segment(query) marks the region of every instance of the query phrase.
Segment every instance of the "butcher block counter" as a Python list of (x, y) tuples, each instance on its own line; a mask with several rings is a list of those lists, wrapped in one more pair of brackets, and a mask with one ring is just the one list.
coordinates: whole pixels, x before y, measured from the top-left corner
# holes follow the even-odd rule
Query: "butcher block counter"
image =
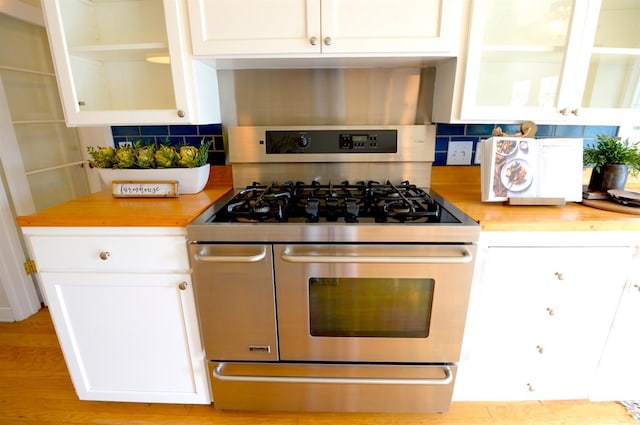
[[(482, 231), (640, 231), (640, 215), (607, 211), (572, 202), (562, 206), (510, 206), (497, 202), (481, 202), (480, 167), (476, 166), (433, 166), (432, 171), (432, 189), (454, 204), (481, 225)], [(636, 191), (640, 190), (640, 183), (630, 177), (626, 189)]]
[[(433, 166), (432, 171), (432, 189), (446, 198), (479, 223), (483, 231), (640, 231), (640, 215), (606, 211), (586, 206), (579, 203), (568, 203), (563, 206), (508, 206), (501, 203), (480, 202), (480, 166)], [(214, 173), (204, 191), (193, 195), (181, 195), (176, 198), (114, 198), (109, 190), (99, 192), (49, 208), (32, 215), (17, 217), (19, 226), (60, 226), (64, 227), (101, 226), (145, 226), (160, 227), (175, 226), (184, 227), (214, 202), (232, 189), (229, 166), (221, 170), (227, 174)], [(631, 180), (626, 189), (640, 190), (637, 180)]]
[(98, 192), (40, 211), (33, 215), (17, 217), (17, 224), (22, 227), (34, 226), (73, 227), (111, 226), (184, 227), (217, 200), (227, 193), (232, 190), (232, 180), (230, 167), (211, 167), (209, 180), (204, 190), (196, 194), (182, 195), (175, 198), (114, 198), (109, 190)]

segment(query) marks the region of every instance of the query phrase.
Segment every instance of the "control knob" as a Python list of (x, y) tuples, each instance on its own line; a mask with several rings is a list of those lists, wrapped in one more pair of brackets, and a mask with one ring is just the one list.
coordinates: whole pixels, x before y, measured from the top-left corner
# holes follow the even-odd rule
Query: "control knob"
[(302, 148), (306, 148), (309, 144), (309, 141), (306, 135), (300, 135), (297, 142), (297, 145)]

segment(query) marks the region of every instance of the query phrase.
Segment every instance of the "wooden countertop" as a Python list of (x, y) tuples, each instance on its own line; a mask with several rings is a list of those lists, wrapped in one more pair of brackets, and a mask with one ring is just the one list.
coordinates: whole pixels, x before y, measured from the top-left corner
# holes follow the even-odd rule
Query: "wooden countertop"
[(23, 227), (32, 226), (68, 227), (97, 226), (121, 226), (184, 227), (213, 203), (232, 189), (231, 185), (206, 187), (200, 194), (182, 195), (176, 198), (114, 198), (109, 190), (95, 193), (46, 209), (32, 215), (17, 217), (17, 224)]
[[(569, 203), (563, 206), (507, 206), (500, 203), (480, 202), (480, 166), (433, 166), (432, 171), (432, 189), (439, 193), (479, 223), (483, 231), (640, 231), (640, 215), (606, 211), (576, 203)], [(177, 198), (113, 198), (109, 189), (49, 208), (32, 215), (16, 217), (19, 226), (59, 226), (63, 227), (118, 226), (128, 227), (139, 226), (168, 227), (175, 226), (184, 227), (213, 203), (232, 189), (231, 167), (221, 168), (214, 173), (204, 191), (191, 195), (182, 195)], [(631, 190), (640, 190), (640, 181), (634, 180), (626, 187)]]
[(38, 212), (32, 215), (17, 217), (17, 224), (22, 227), (33, 226), (64, 227), (90, 227), (94, 226), (113, 227), (135, 227), (139, 226), (154, 227), (184, 227), (216, 201), (232, 190), (232, 170), (230, 166), (211, 166), (209, 178), (204, 190), (197, 194), (181, 195), (176, 198), (114, 198), (110, 190), (94, 193)]
[[(508, 206), (501, 203), (481, 202), (480, 173), (480, 166), (433, 166), (432, 171), (432, 189), (447, 199), (479, 223), (483, 231), (640, 231), (640, 215), (606, 211), (572, 202), (562, 206)], [(627, 184), (627, 189), (636, 191), (640, 188), (635, 180)]]

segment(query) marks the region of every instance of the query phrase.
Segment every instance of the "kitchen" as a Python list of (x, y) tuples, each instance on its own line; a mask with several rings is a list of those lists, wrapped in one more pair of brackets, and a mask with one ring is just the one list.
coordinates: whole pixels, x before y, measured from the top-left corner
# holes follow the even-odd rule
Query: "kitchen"
[[(242, 73), (228, 72), (218, 71), (218, 81), (224, 81), (226, 75), (227, 79), (230, 75), (233, 78), (237, 78), (236, 86), (241, 87), (251, 87), (247, 84), (240, 84), (247, 81), (242, 79), (243, 77)], [(124, 118), (122, 113), (118, 116), (114, 115), (111, 119), (114, 124), (129, 124), (123, 119), (137, 120), (136, 123), (149, 122), (148, 119), (140, 118), (132, 118), (131, 114), (127, 114)], [(84, 115), (83, 116), (82, 111), (75, 113), (78, 115), (77, 119), (86, 119), (90, 120), (92, 119), (96, 119), (96, 115), (99, 118), (100, 115), (91, 111), (88, 111), (88, 114)], [(242, 106), (242, 102), (243, 98), (239, 95), (236, 100), (240, 100), (236, 106), (238, 111), (243, 111)], [(219, 90), (221, 97), (225, 96), (225, 88), (228, 84), (220, 84)], [(222, 116), (222, 122), (229, 125), (234, 125), (233, 118), (229, 119)], [(405, 78), (398, 77), (397, 79), (391, 79), (395, 82), (411, 81), (410, 76)], [(439, 90), (443, 85), (438, 83), (437, 81), (434, 88), (435, 95), (439, 95)], [(423, 92), (420, 90), (425, 90), (429, 94), (429, 87), (420, 87), (418, 91), (419, 94), (415, 97), (421, 96)], [(317, 75), (328, 79), (325, 74), (321, 71), (317, 71)], [(357, 76), (362, 75), (362, 70), (360, 73), (356, 72), (353, 78), (357, 81), (359, 77)], [(349, 82), (349, 78), (347, 75), (345, 78), (347, 88), (350, 87)], [(174, 120), (177, 118), (173, 117), (171, 118), (164, 118), (165, 122), (173, 122), (169, 120)], [(442, 65), (445, 66), (451, 66), (454, 61), (449, 61)], [(351, 112), (355, 109), (349, 107), (348, 103), (346, 108), (345, 106), (345, 110)], [(418, 113), (422, 113), (422, 111), (416, 111), (411, 113), (411, 115), (416, 116)], [(65, 109), (73, 110), (76, 109), (74, 105)], [(576, 242), (572, 241), (564, 242), (570, 245)], [(617, 112), (618, 117), (622, 116), (622, 112), (618, 111)], [(375, 115), (377, 112), (374, 106), (372, 111)], [(299, 74), (302, 74), (304, 79), (305, 72), (300, 71)], [(452, 73), (452, 75), (457, 77), (458, 73)], [(375, 80), (376, 74), (370, 79)], [(546, 122), (541, 117), (540, 122)], [(439, 167), (434, 167), (434, 171), (438, 169)], [(386, 78), (382, 81), (388, 81), (388, 78)], [(570, 117), (566, 118), (567, 119), (572, 119), (571, 115)], [(602, 115), (599, 115), (600, 119), (602, 119)], [(436, 80), (438, 75), (436, 71)], [(545, 108), (548, 109), (556, 109), (554, 108)], [(283, 85), (286, 85), (286, 82), (284, 82)], [(502, 116), (500, 115), (492, 115), (495, 116)], [(228, 112), (230, 109), (225, 110)], [(279, 99), (275, 99), (276, 102)], [(587, 114), (590, 111), (586, 111)], [(72, 116), (70, 119), (74, 119)], [(605, 244), (606, 242), (600, 242)], [(300, 124), (298, 123), (292, 123), (295, 124)], [(456, 66), (458, 64), (453, 64)], [(187, 109), (187, 114), (189, 111)], [(442, 168), (447, 168), (446, 166)], [(322, 93), (322, 90), (319, 91)], [(562, 118), (563, 121), (565, 118)], [(222, 78), (220, 78), (221, 76), (222, 74)], [(221, 112), (225, 112), (224, 110)], [(307, 118), (309, 117), (305, 117), (305, 119)], [(350, 83), (353, 84), (353, 82)], [(331, 72), (326, 72), (329, 73)], [(427, 80), (429, 79), (424, 79)], [(416, 92), (411, 92), (414, 93)], [(270, 100), (272, 99), (267, 99)], [(562, 108), (557, 108), (560, 109)], [(593, 121), (596, 122), (598, 121)], [(286, 123), (289, 124), (291, 123)], [(326, 123), (321, 123), (324, 124)]]

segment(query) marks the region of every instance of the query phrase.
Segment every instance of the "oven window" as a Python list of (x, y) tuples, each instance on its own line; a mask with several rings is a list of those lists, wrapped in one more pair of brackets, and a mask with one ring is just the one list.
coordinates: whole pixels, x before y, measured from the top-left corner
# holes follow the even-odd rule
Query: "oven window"
[(309, 279), (310, 335), (321, 337), (373, 337), (426, 338), (429, 333), (429, 327), (435, 283), (433, 279), (393, 278), (326, 278), (314, 277)]

